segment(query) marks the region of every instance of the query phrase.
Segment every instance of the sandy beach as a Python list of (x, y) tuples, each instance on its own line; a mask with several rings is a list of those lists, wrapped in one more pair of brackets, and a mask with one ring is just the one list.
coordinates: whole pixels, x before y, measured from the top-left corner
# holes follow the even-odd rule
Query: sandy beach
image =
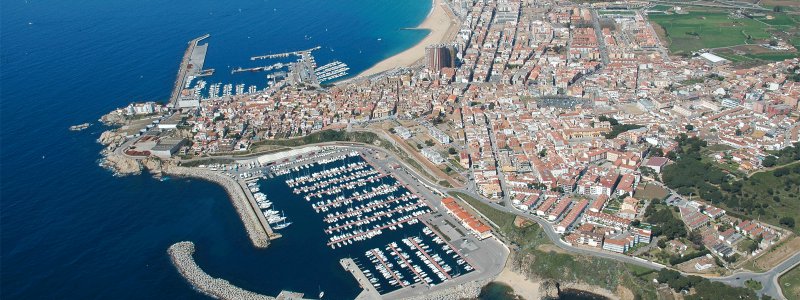
[(525, 276), (512, 270), (510, 266), (507, 265), (494, 281), (503, 283), (512, 287), (515, 294), (527, 300), (537, 300), (542, 298), (543, 296), (540, 291), (541, 282), (527, 279)]
[(424, 58), (425, 52), (425, 48), (429, 45), (443, 42), (454, 35), (459, 26), (456, 17), (452, 16), (445, 4), (440, 0), (433, 0), (433, 7), (424, 21), (416, 28), (430, 30), (429, 34), (422, 40), (412, 47), (380, 62), (359, 74), (357, 77), (368, 76), (399, 67), (411, 66)]

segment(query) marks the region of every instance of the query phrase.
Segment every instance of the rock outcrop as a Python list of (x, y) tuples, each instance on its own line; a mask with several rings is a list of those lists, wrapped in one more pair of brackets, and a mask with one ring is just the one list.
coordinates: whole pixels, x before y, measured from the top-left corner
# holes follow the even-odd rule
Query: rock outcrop
[(98, 139), (99, 143), (106, 146), (114, 145), (118, 145), (124, 142), (126, 139), (125, 135), (116, 131), (112, 130), (108, 130), (103, 132)]
[(101, 164), (104, 167), (113, 171), (116, 175), (120, 176), (131, 175), (136, 175), (141, 174), (143, 167), (141, 163), (137, 160), (123, 155), (113, 154), (114, 153), (107, 155)]
[(102, 116), (99, 120), (99, 121), (108, 126), (120, 125), (124, 123), (125, 121), (125, 117), (121, 112), (119, 109), (111, 112), (107, 114)]
[(558, 299), (559, 297), (559, 283), (553, 280), (546, 280), (541, 284), (540, 288), (540, 292), (544, 300), (545, 299)]

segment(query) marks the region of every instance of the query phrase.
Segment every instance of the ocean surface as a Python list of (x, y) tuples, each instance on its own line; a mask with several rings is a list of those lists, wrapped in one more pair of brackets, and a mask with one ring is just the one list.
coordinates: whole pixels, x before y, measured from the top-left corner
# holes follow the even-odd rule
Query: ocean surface
[(256, 74), (230, 76), (228, 69), (238, 66), (251, 66), (249, 56), (323, 46), (315, 55), (320, 64), (336, 60), (349, 64), (353, 75), (423, 39), (425, 31), (402, 29), (419, 25), (431, 8), (431, 0), (225, 1), (80, 0), (68, 1), (9, 0), (0, 2), (0, 299), (188, 299), (203, 298), (180, 277), (165, 252), (169, 245), (187, 239), (197, 244), (196, 261), (209, 273), (258, 292), (273, 293), (284, 288), (316, 295), (321, 288), (329, 299), (349, 299), (358, 291), (355, 280), (337, 265), (315, 265), (316, 256), (326, 254), (303, 248), (301, 235), (288, 235), (264, 250), (254, 250), (222, 187), (198, 180), (175, 179), (159, 182), (146, 175), (117, 178), (97, 165), (101, 146), (95, 142), (103, 128), (96, 124), (82, 132), (68, 132), (68, 126), (97, 120), (104, 113), (133, 101), (167, 99), (188, 40), (206, 33), (211, 33), (205, 67), (218, 69), (214, 82), (263, 86), (266, 79)]

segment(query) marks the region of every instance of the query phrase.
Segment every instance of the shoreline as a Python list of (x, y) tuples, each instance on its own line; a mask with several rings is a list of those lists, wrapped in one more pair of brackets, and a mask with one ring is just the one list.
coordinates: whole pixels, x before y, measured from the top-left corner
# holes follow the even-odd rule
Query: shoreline
[(266, 248), (270, 242), (270, 236), (253, 210), (248, 198), (240, 185), (230, 178), (220, 174), (204, 171), (199, 169), (184, 167), (170, 166), (163, 169), (164, 173), (172, 176), (196, 178), (215, 183), (223, 187), (226, 191), (245, 228), (246, 231), (254, 247), (259, 248)]
[(542, 285), (542, 281), (529, 279), (523, 275), (511, 269), (511, 267), (507, 265), (502, 271), (494, 280), (494, 282), (498, 282), (507, 285), (512, 288), (514, 294), (525, 300), (535, 300), (542, 299), (545, 295), (540, 290)]
[(510, 265), (506, 265), (502, 272), (492, 281), (510, 286), (515, 295), (522, 299), (529, 300), (534, 300), (557, 297), (560, 293), (568, 290), (596, 295), (609, 300), (618, 300), (624, 298), (612, 292), (597, 286), (581, 283), (559, 283), (539, 279), (529, 278), (522, 274), (512, 269)]
[(415, 64), (424, 58), (425, 53), (425, 49), (428, 45), (445, 42), (453, 33), (453, 30), (457, 30), (459, 25), (458, 19), (453, 16), (442, 0), (433, 0), (431, 9), (426, 17), (421, 24), (413, 28), (403, 28), (403, 30), (429, 30), (430, 32), (420, 41), (413, 46), (399, 53), (389, 57), (379, 62), (355, 76), (353, 79), (371, 76), (386, 71), (401, 67), (408, 67)]

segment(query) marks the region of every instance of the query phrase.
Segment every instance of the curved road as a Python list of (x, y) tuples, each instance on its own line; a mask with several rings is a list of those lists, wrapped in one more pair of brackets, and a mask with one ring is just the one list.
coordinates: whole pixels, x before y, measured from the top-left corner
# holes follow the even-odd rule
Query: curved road
[[(459, 192), (476, 199), (498, 210), (519, 216), (535, 222), (543, 229), (545, 233), (556, 246), (566, 251), (577, 254), (606, 258), (655, 270), (659, 270), (667, 266), (639, 258), (611, 252), (576, 247), (563, 241), (560, 236), (555, 230), (552, 224), (539, 217), (523, 212), (511, 207), (492, 202), (472, 191), (468, 187), (462, 188), (446, 188), (430, 181), (425, 177), (418, 174), (417, 170), (409, 166), (395, 154), (377, 146), (357, 143), (330, 143), (335, 145), (339, 145), (363, 147), (389, 154), (390, 159), (378, 162), (384, 168), (390, 163), (397, 163), (402, 165), (414, 175), (414, 179), (440, 194), (444, 192)], [(724, 283), (733, 286), (744, 287), (747, 280), (752, 279), (760, 281), (765, 288), (756, 292), (760, 295), (766, 294), (776, 299), (785, 299), (782, 295), (778, 281), (780, 275), (800, 264), (800, 253), (797, 253), (777, 266), (763, 273), (741, 272), (722, 277), (707, 276), (699, 275), (710, 280)], [(682, 272), (683, 275), (696, 275)]]
[[(448, 188), (440, 186), (436, 183), (429, 181), (427, 177), (423, 176), (414, 168), (405, 163), (397, 154), (380, 147), (374, 145), (352, 142), (329, 142), (314, 144), (314, 146), (342, 146), (364, 148), (383, 153), (388, 155), (386, 160), (375, 161), (381, 168), (388, 169), (391, 163), (402, 165), (406, 170), (414, 175), (412, 178), (436, 193), (443, 195), (448, 192), (458, 192), (474, 198), (495, 209), (522, 217), (535, 222), (540, 226), (551, 241), (558, 247), (566, 251), (576, 254), (606, 258), (655, 270), (659, 270), (667, 266), (639, 258), (616, 253), (585, 248), (576, 247), (563, 241), (560, 236), (555, 230), (552, 224), (539, 217), (518, 210), (509, 206), (505, 206), (490, 201), (466, 187), (462, 188)], [(800, 253), (797, 253), (777, 266), (764, 273), (742, 272), (722, 277), (707, 276), (699, 275), (713, 281), (722, 282), (729, 285), (743, 287), (748, 279), (752, 279), (760, 281), (764, 287), (758, 294), (765, 294), (777, 299), (784, 299), (778, 284), (778, 277), (800, 263)], [(248, 159), (245, 157), (231, 157), (222, 156), (214, 158)], [(696, 275), (686, 273), (680, 272), (685, 275)], [(304, 146), (288, 148), (300, 148)], [(255, 154), (251, 157), (259, 156)]]

